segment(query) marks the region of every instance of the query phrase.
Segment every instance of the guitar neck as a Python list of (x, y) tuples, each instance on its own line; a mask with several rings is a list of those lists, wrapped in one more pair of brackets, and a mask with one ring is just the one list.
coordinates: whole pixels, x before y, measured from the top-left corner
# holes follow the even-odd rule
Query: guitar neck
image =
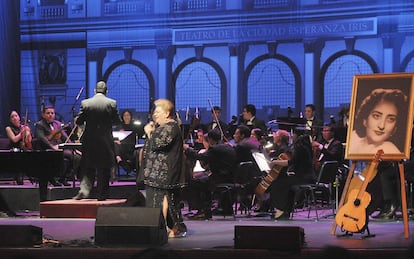
[(366, 189), (370, 179), (372, 178), (374, 174), (376, 174), (377, 167), (379, 163), (380, 158), (383, 154), (384, 153), (382, 150), (378, 150), (373, 160), (369, 165), (368, 171), (362, 184), (359, 190), (357, 197), (358, 199), (362, 199), (361, 198), (365, 192)]

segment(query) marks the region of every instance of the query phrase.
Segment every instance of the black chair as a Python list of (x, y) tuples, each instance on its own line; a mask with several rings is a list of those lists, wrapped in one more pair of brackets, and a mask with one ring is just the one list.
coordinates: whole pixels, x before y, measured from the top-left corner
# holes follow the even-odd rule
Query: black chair
[[(254, 163), (250, 161), (245, 162), (241, 162), (237, 167), (233, 175), (233, 182), (229, 183), (223, 183), (215, 184), (214, 187), (213, 197), (219, 196), (218, 200), (220, 205), (221, 205), (225, 208), (231, 205), (232, 209), (232, 214), (231, 216), (235, 217), (239, 209), (247, 212), (250, 211), (252, 195), (253, 195), (255, 183), (255, 177), (257, 169)], [(224, 213), (223, 216), (227, 216), (229, 214)]]
[(307, 204), (308, 208), (308, 219), (310, 216), (310, 212), (313, 206), (315, 210), (316, 216), (316, 220), (319, 221), (318, 209), (318, 205), (332, 205), (332, 213), (335, 214), (335, 203), (332, 202), (333, 198), (333, 186), (336, 181), (339, 166), (337, 161), (325, 161), (321, 166), (315, 183), (311, 184), (304, 184), (293, 187), (304, 193), (304, 199)]

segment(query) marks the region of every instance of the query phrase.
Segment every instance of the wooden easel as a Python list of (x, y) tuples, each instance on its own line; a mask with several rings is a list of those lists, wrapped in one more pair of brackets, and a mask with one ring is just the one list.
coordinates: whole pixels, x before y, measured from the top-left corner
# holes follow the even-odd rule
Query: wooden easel
[[(401, 160), (399, 163), (400, 182), (401, 198), (402, 213), (403, 217), (404, 229), (404, 237), (408, 239), (409, 237), (408, 215), (405, 183), (404, 166)], [(338, 209), (342, 206), (343, 206), (349, 190), (351, 180), (356, 166), (356, 162), (352, 162), (349, 171), (344, 187), (344, 190), (341, 196), (341, 197), (340, 201), (338, 205)], [(331, 235), (335, 235), (336, 230), (337, 226), (336, 222), (334, 219), (333, 225), (331, 229)]]

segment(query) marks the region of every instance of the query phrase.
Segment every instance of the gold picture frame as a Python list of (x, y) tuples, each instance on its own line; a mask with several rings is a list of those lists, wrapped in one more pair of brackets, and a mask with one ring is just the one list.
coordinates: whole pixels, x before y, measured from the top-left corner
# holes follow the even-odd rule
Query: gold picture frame
[(374, 156), (379, 149), (383, 150), (385, 155), (381, 156), (381, 160), (392, 160), (409, 159), (413, 124), (414, 92), (414, 73), (394, 73), (392, 74), (381, 74), (355, 75), (353, 79), (352, 96), (350, 107), (349, 125), (347, 135), (347, 141), (345, 151), (345, 159), (354, 160), (372, 160)]

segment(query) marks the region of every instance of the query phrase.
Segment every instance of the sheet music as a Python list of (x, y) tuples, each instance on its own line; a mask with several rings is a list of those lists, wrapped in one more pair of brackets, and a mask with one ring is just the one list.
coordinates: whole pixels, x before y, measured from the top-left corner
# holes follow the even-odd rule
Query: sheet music
[(82, 147), (82, 143), (61, 143), (63, 144), (59, 144), (58, 147), (61, 149), (74, 149)]
[(118, 139), (120, 141), (124, 140), (124, 139), (130, 135), (133, 131), (113, 131), (112, 134), (114, 139)]
[(266, 155), (260, 152), (253, 152), (252, 155), (256, 163), (261, 171), (269, 172), (271, 169), (269, 165), (270, 161), (264, 156)]

